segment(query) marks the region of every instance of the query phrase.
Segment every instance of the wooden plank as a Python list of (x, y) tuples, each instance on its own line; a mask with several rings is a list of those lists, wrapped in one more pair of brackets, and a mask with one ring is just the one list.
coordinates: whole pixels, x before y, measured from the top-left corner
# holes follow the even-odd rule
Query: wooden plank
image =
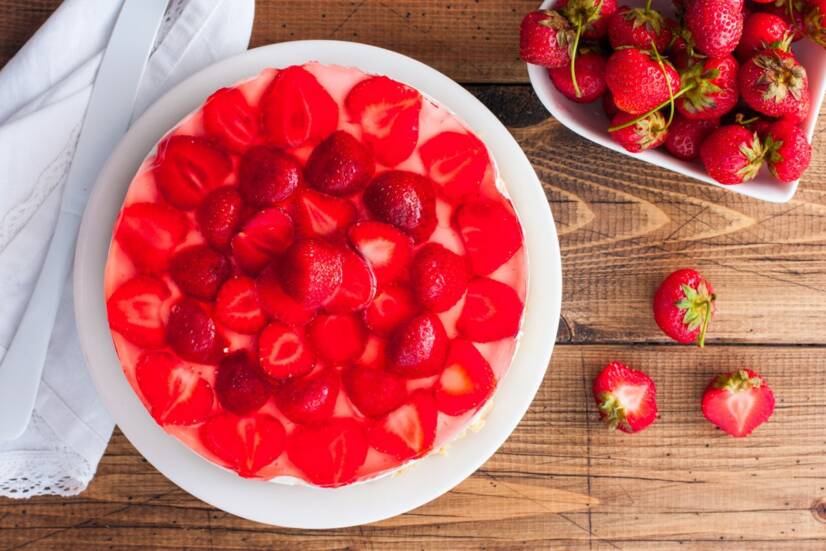
[(34, 32), (48, 17), (60, 3), (60, 0), (0, 0), (0, 68), (8, 61)]

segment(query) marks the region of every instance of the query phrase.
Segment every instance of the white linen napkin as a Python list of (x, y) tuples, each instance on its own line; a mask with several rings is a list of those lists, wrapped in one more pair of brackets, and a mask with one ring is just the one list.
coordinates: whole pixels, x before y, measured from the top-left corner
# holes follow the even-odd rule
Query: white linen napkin
[[(0, 72), (0, 359), (5, 353), (29, 298), (44, 257), (59, 208), (61, 192), (99, 62), (121, 5), (121, 0), (66, 0)], [(20, 498), (45, 494), (74, 495), (84, 490), (94, 474), (112, 431), (113, 423), (96, 394), (84, 364), (77, 337), (69, 282), (58, 314), (31, 423), (20, 439), (0, 445), (0, 495)], [(218, 60), (246, 50), (250, 37), (255, 0), (171, 0), (142, 80), (133, 118), (141, 114), (162, 93), (194, 72)]]

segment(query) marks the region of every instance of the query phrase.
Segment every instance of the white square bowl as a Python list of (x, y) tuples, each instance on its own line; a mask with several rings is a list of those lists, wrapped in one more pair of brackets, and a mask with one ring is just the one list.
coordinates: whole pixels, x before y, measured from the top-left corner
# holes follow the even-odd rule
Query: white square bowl
[[(591, 141), (618, 152), (683, 175), (734, 191), (761, 200), (777, 203), (786, 203), (795, 195), (799, 180), (786, 184), (777, 181), (764, 166), (754, 181), (735, 185), (723, 185), (710, 178), (699, 161), (683, 161), (672, 156), (663, 149), (650, 150), (640, 153), (631, 153), (615, 142), (608, 132), (608, 122), (600, 100), (587, 104), (579, 104), (571, 101), (556, 90), (545, 67), (528, 64), (529, 78), (536, 93), (549, 112), (566, 127)], [(794, 44), (793, 50), (807, 71), (811, 93), (811, 111), (803, 127), (810, 143), (813, 137), (817, 120), (826, 91), (826, 51), (806, 38)], [(654, 0), (653, 5), (667, 16), (672, 16), (674, 12), (671, 0)], [(556, 0), (547, 0), (541, 4), (541, 9), (550, 9)]]

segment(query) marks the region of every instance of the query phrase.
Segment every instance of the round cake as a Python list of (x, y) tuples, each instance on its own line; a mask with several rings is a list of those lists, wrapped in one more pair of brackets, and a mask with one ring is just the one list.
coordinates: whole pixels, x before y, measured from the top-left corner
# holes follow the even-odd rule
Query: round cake
[(386, 474), (453, 441), (473, 422), (510, 366), (516, 347), (526, 291), (526, 262), (521, 227), (483, 142), (447, 109), (406, 84), (346, 67), (310, 63), (281, 69), (267, 69), (254, 78), (218, 91), (164, 136), (133, 178), (115, 225), (105, 272), (107, 311), (114, 344), (128, 382), (157, 423), (203, 457), (244, 477), (336, 487)]

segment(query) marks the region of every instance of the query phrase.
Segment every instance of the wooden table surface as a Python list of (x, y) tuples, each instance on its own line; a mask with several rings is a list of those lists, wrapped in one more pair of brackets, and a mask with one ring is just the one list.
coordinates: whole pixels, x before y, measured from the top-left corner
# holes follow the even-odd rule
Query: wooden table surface
[[(95, 477), (85, 494), (75, 498), (42, 497), (24, 501), (0, 500), (0, 549), (84, 549), (138, 547), (143, 549), (342, 548), (375, 549), (437, 548), (441, 549), (512, 548), (581, 550), (744, 549), (826, 549), (826, 305), (826, 117), (818, 127), (813, 162), (792, 202), (782, 205), (763, 203), (662, 170), (591, 144), (550, 119), (534, 96), (516, 49), (520, 17), (535, 6), (537, 0), (361, 0), (259, 1), (252, 45), (304, 38), (332, 38), (373, 43), (416, 57), (466, 85), (507, 124), (532, 161), (542, 181), (560, 233), (564, 273), (562, 318), (557, 343), (545, 381), (525, 418), (500, 451), (475, 474), (446, 495), (411, 513), (369, 526), (317, 533), (268, 527), (236, 518), (190, 497), (152, 468), (117, 430)], [(719, 296), (719, 311), (705, 350), (671, 345), (653, 322), (649, 305), (655, 287), (667, 273), (682, 266), (697, 266), (714, 284)], [(773, 419), (746, 439), (732, 439), (703, 420), (699, 407), (702, 390), (712, 374), (752, 366), (769, 380), (779, 401)], [(650, 430), (635, 436), (610, 433), (598, 423), (589, 388), (593, 375), (612, 358), (646, 370), (657, 382), (661, 415)], [(4, 63), (59, 3), (55, 0), (0, 0), (0, 63)]]

